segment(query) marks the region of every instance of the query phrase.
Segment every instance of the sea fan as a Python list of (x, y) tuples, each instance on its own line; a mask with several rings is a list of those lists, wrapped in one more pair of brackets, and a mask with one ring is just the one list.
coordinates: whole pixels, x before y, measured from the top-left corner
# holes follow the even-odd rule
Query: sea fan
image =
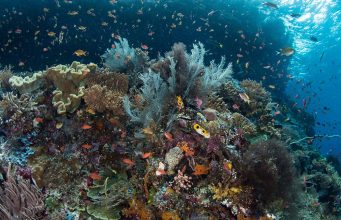
[(131, 104), (127, 96), (123, 100), (124, 109), (131, 119), (131, 121), (136, 122), (142, 123), (144, 126), (148, 126), (151, 122), (159, 123), (161, 119), (162, 115), (162, 109), (165, 102), (165, 98), (168, 93), (168, 88), (165, 82), (160, 76), (160, 74), (155, 73), (150, 70), (150, 71), (139, 76), (143, 83), (143, 85), (140, 90), (141, 90), (141, 97), (144, 104), (144, 108), (140, 110), (131, 108)]
[(186, 58), (188, 70), (187, 87), (185, 91), (184, 96), (187, 96), (195, 81), (200, 74), (204, 69), (205, 68), (204, 63), (204, 56), (206, 52), (204, 47), (202, 43), (199, 42), (198, 44), (193, 44), (193, 49), (191, 50), (191, 54), (186, 54)]
[(123, 38), (120, 38), (119, 41), (114, 43), (115, 47), (107, 50), (102, 56), (104, 60), (104, 65), (108, 67), (110, 70), (115, 71), (125, 71), (128, 67), (129, 62), (133, 64), (138, 62), (136, 54), (134, 49), (129, 46), (127, 39)]
[(206, 68), (203, 77), (201, 77), (201, 86), (203, 90), (210, 91), (213, 89), (217, 89), (218, 88), (229, 80), (230, 80), (233, 73), (232, 67), (232, 63), (228, 64), (227, 68), (224, 68), (225, 64), (225, 57), (222, 57), (221, 61), (218, 66), (214, 61), (211, 61), (210, 66)]

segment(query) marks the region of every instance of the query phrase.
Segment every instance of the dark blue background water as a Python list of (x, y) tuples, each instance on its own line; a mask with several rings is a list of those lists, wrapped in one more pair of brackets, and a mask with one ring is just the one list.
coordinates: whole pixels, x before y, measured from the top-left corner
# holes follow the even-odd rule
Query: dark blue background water
[[(338, 55), (340, 49), (340, 4), (335, 0), (320, 0), (300, 1), (288, 0), (274, 1), (278, 6), (278, 10), (262, 4), (262, 1), (238, 0), (227, 1), (211, 0), (201, 1), (197, 0), (165, 1), (120, 1), (112, 4), (106, 0), (69, 1), (35, 0), (2, 0), (0, 7), (1, 20), (0, 25), (0, 64), (5, 65), (12, 65), (15, 71), (31, 71), (45, 68), (52, 65), (61, 63), (66, 64), (76, 60), (99, 63), (106, 48), (110, 48), (117, 35), (127, 38), (134, 47), (138, 47), (142, 44), (148, 45), (151, 58), (170, 50), (173, 43), (181, 41), (190, 47), (195, 41), (201, 41), (209, 51), (206, 61), (218, 59), (224, 54), (233, 64), (236, 78), (251, 78), (260, 81), (281, 101), (285, 88), (289, 97), (301, 107), (304, 100), (308, 102), (307, 109), (316, 119), (315, 130), (317, 134), (341, 134), (341, 111), (340, 90), (341, 61)], [(323, 139), (321, 143), (317, 140), (313, 143), (325, 153), (340, 154), (341, 138)], [(292, 57), (283, 57), (277, 53), (281, 48), (291, 46), (297, 51)], [(74, 56), (73, 51), (82, 49), (88, 52), (88, 56), (81, 58)], [(56, 38), (63, 31), (64, 37), (60, 44)], [(77, 11), (80, 13), (74, 16), (68, 15), (69, 11)], [(50, 31), (56, 32), (56, 37), (47, 36)], [(79, 26), (86, 26), (86, 31), (77, 30)], [(117, 17), (108, 17), (109, 11)], [(270, 89), (267, 85), (275, 85), (275, 89)], [(249, 69), (244, 68), (246, 63), (250, 64)], [(106, 27), (103, 22), (109, 23)]]

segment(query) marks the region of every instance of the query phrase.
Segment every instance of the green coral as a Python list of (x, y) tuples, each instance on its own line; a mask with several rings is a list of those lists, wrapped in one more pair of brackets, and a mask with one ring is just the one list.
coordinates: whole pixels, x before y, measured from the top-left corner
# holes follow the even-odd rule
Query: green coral
[(113, 177), (108, 177), (104, 178), (98, 182), (96, 181), (94, 186), (90, 187), (87, 192), (87, 196), (92, 200), (92, 203), (87, 206), (87, 213), (99, 219), (107, 220), (120, 219), (120, 215), (119, 213), (121, 209), (120, 204), (127, 200), (133, 196), (133, 192), (131, 183), (127, 179), (126, 175), (119, 174)]
[(92, 74), (96, 71), (97, 65), (91, 63), (87, 65), (74, 61), (70, 66), (64, 65), (58, 65), (54, 67), (49, 68), (46, 73), (47, 79), (53, 82), (56, 89), (53, 93), (54, 96), (52, 102), (57, 109), (58, 114), (62, 114), (68, 112), (72, 113), (77, 109), (80, 104), (82, 98), (84, 94), (83, 89), (84, 91), (84, 79), (90, 74)]
[(12, 76), (9, 80), (9, 84), (10, 84), (12, 88), (14, 88), (19, 91), (20, 94), (29, 93), (36, 90), (42, 86), (44, 81), (45, 73), (41, 71), (34, 73), (31, 77), (27, 76), (23, 78), (24, 77), (16, 76)]

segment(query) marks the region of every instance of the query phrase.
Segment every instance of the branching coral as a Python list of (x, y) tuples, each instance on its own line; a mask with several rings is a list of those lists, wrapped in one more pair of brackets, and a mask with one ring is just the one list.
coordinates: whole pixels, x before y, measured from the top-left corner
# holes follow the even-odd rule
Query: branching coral
[[(178, 93), (184, 98), (191, 96), (195, 97), (199, 95), (208, 94), (213, 90), (220, 88), (218, 87), (230, 79), (232, 72), (231, 64), (224, 70), (225, 60), (223, 57), (219, 65), (217, 65), (213, 62), (211, 62), (211, 66), (206, 68), (204, 65), (204, 60), (205, 50), (203, 44), (194, 44), (190, 54), (185, 52), (185, 46), (180, 43), (173, 45), (173, 51), (167, 54), (167, 61), (163, 60), (161, 64), (154, 66), (154, 69), (158, 70), (164, 75), (161, 75), (150, 70), (140, 76), (142, 82), (141, 93), (141, 98), (144, 102), (143, 109), (132, 109), (131, 104), (127, 96), (124, 100), (124, 106), (127, 113), (133, 122), (139, 122), (146, 126), (148, 126), (152, 121), (158, 123), (161, 121), (163, 115), (165, 115), (163, 111), (167, 102), (171, 98), (175, 98)], [(173, 114), (168, 114), (170, 121)]]
[(2, 98), (0, 105), (2, 113), (8, 116), (9, 112), (16, 112), (22, 114), (23, 112), (35, 110), (36, 108), (37, 103), (33, 100), (32, 96), (26, 94), (22, 95), (19, 97), (12, 92), (9, 92), (2, 95), (3, 100)]
[(27, 121), (33, 122), (34, 114), (35, 110), (37, 110), (37, 104), (34, 100), (33, 97), (27, 94), (24, 94), (19, 97), (11, 92), (3, 94), (3, 100), (0, 101), (0, 112), (3, 118), (2, 126), (6, 127), (6, 135), (12, 135), (17, 137), (22, 135), (23, 133), (28, 131), (28, 130), (32, 129), (32, 123), (27, 123)]
[(178, 174), (174, 177), (174, 181), (173, 181), (170, 183), (172, 187), (175, 191), (179, 193), (183, 190), (189, 190), (192, 186), (192, 177), (188, 176), (182, 172), (183, 171), (178, 170)]
[(37, 187), (29, 183), (29, 181), (25, 180), (18, 176), (16, 180), (8, 170), (7, 179), (4, 183), (4, 189), (0, 188), (0, 218), (4, 220), (22, 219), (26, 219), (31, 220), (38, 219), (42, 216), (44, 209), (43, 195)]

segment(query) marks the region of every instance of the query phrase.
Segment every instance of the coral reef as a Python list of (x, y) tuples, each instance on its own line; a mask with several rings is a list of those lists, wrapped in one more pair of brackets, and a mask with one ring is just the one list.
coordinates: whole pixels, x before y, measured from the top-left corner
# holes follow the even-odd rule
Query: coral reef
[(171, 149), (166, 153), (165, 157), (165, 161), (168, 165), (168, 170), (169, 174), (173, 174), (174, 173), (174, 169), (179, 163), (183, 157), (183, 152), (179, 147), (175, 147)]
[(13, 88), (19, 91), (20, 94), (29, 93), (30, 93), (36, 90), (42, 86), (44, 82), (44, 72), (40, 71), (41, 72), (35, 72), (31, 77), (25, 76), (27, 77), (12, 76), (8, 81), (12, 88)]
[(5, 91), (10, 89), (11, 88), (10, 85), (9, 80), (13, 75), (12, 71), (11, 66), (7, 66), (9, 67), (5, 67), (1, 69), (0, 70), (0, 86), (1, 90), (5, 90)]
[(149, 58), (143, 51), (139, 49), (135, 49), (130, 47), (127, 39), (123, 38), (119, 38), (119, 41), (114, 43), (114, 47), (109, 49), (102, 55), (102, 59), (104, 59), (104, 65), (112, 71), (124, 72), (128, 72), (131, 76), (135, 78), (136, 72), (143, 71), (145, 65)]
[[(202, 43), (195, 44), (189, 52), (183, 43), (175, 43), (170, 51), (151, 61), (142, 50), (130, 48), (127, 40), (122, 38), (103, 55), (105, 68), (99, 68), (94, 64), (85, 65), (75, 61), (70, 65), (59, 65), (48, 68), (42, 75), (23, 78), (9, 74), (4, 77), (0, 105), (0, 155), (2, 179), (0, 206), (1, 219), (181, 219), (334, 219), (340, 214), (341, 179), (336, 169), (305, 140), (311, 141), (310, 133), (306, 128), (310, 123), (301, 123), (297, 117), (305, 116), (309, 120), (309, 115), (296, 115), (283, 103), (273, 103), (270, 94), (260, 84), (252, 80), (238, 81), (232, 78), (232, 66), (223, 57), (219, 63), (205, 62), (205, 49)], [(11, 164), (18, 166), (16, 174), (4, 176), (4, 168)]]
[(246, 151), (242, 154), (242, 163), (240, 172), (242, 172), (244, 177), (246, 177), (246, 184), (254, 188), (254, 192), (257, 196), (257, 206), (266, 206), (275, 200), (282, 199), (286, 201), (290, 198), (290, 194), (293, 190), (290, 189), (293, 185), (295, 173), (294, 174), (293, 163), (291, 157), (285, 148), (284, 144), (277, 140), (271, 139), (270, 140), (264, 141), (250, 145)]
[(57, 109), (58, 114), (63, 114), (67, 112), (74, 112), (78, 107), (84, 94), (84, 79), (90, 74), (92, 74), (96, 71), (97, 65), (91, 63), (87, 65), (81, 64), (75, 61), (69, 66), (59, 65), (49, 68), (46, 72), (46, 76), (48, 80), (52, 81), (56, 88), (53, 92), (53, 96), (52, 103)]
[(17, 219), (41, 219), (43, 215), (44, 209), (43, 195), (37, 187), (33, 185), (28, 181), (19, 176), (18, 175), (16, 179), (11, 173), (10, 166), (7, 173), (6, 180), (3, 184), (5, 189), (0, 188), (0, 218), (4, 220)]
[(84, 93), (84, 97), (83, 97), (85, 102), (89, 108), (97, 112), (111, 111), (117, 115), (121, 115), (124, 114), (123, 105), (123, 94), (117, 91), (113, 91), (108, 89), (105, 87), (98, 85), (94, 85), (89, 88), (85, 89)]

